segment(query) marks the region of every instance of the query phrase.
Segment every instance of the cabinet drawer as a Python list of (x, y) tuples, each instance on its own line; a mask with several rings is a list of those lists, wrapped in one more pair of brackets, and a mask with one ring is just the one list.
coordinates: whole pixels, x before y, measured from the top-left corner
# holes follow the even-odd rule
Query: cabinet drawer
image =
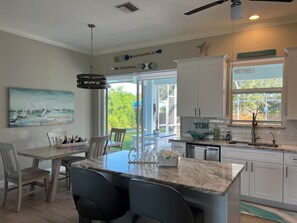
[(264, 162), (275, 163), (283, 164), (283, 152), (277, 151), (270, 151), (258, 149), (252, 149), (233, 147), (222, 147), (221, 156), (226, 158), (230, 158), (244, 160), (248, 160)]
[(284, 153), (284, 164), (297, 166), (297, 153)]

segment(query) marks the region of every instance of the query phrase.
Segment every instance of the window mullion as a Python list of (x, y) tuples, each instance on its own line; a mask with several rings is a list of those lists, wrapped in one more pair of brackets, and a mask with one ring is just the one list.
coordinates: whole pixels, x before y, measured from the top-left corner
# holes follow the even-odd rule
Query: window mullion
[(233, 89), (233, 94), (240, 94), (257, 93), (280, 93), (282, 92), (282, 88), (258, 88), (254, 89)]

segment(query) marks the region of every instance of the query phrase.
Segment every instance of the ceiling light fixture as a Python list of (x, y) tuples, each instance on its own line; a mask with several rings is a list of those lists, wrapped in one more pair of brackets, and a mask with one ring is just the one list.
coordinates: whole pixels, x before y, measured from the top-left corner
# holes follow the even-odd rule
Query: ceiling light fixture
[(93, 28), (95, 28), (95, 25), (93, 24), (88, 24), (88, 27), (91, 28), (91, 50), (90, 65), (89, 67), (84, 73), (80, 74), (77, 75), (77, 86), (78, 88), (91, 89), (107, 89), (106, 76), (104, 75), (98, 70), (93, 66)]
[(253, 15), (249, 17), (249, 20), (253, 21), (256, 20), (257, 20), (261, 17), (258, 15)]

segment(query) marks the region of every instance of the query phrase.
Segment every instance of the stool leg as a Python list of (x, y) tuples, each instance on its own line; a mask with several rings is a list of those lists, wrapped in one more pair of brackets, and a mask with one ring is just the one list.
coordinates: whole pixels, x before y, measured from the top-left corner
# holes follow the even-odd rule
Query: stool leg
[(139, 217), (139, 215), (133, 215), (132, 219), (132, 223), (136, 223), (136, 222)]
[(79, 216), (79, 223), (91, 223), (94, 222), (90, 219), (85, 218), (81, 216)]

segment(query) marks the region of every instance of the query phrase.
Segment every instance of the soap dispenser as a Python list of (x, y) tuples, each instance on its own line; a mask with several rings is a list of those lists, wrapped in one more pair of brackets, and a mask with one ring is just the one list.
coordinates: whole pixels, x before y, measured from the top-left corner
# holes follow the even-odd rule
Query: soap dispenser
[(225, 138), (226, 141), (231, 141), (231, 132), (232, 131), (228, 130), (227, 131)]

